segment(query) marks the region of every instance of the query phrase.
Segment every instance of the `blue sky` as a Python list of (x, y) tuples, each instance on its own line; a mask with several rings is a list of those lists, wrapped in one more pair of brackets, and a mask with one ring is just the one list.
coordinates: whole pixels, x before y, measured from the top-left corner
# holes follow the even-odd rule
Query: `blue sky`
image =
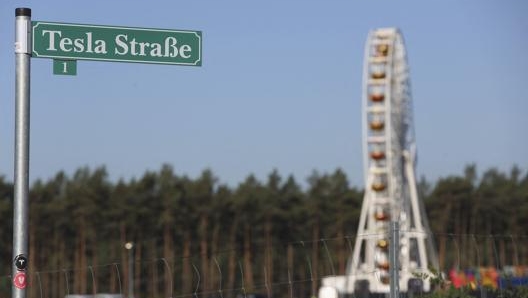
[(30, 180), (49, 179), (62, 169), (71, 175), (80, 166), (106, 166), (112, 179), (139, 177), (147, 170), (158, 170), (163, 163), (172, 163), (176, 172), (195, 177), (205, 168), (211, 168), (221, 181), (235, 186), (252, 172), (262, 181), (275, 167), (284, 176), (292, 174), (303, 183), (313, 170), (330, 173), (339, 167), (346, 172), (352, 185), (362, 187), (361, 88), (364, 44), (369, 30), (380, 27), (399, 27), (405, 37), (411, 73), (416, 136), (419, 160), (417, 172), (432, 181), (444, 176), (461, 173), (465, 165), (475, 162), (480, 170), (496, 167), (506, 172), (515, 164), (528, 171), (528, 135), (527, 60), (528, 1), (339, 1), (68, 1), (64, 0), (32, 1), (6, 1), (0, 2), (0, 66), (0, 174), (12, 181), (14, 157), (14, 11), (16, 7), (31, 7), (33, 20), (122, 26), (198, 30), (203, 31), (203, 66), (198, 67), (78, 61), (76, 77), (52, 75), (52, 59), (32, 59)]

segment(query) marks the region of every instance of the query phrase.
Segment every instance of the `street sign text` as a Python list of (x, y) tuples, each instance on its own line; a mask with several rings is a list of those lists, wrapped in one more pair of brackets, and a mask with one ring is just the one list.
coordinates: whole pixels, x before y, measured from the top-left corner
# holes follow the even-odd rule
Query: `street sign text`
[(201, 66), (201, 31), (191, 31), (121, 27), (40, 22), (32, 22), (33, 32), (33, 57), (61, 59), (78, 59), (112, 61), (134, 62), (189, 65)]

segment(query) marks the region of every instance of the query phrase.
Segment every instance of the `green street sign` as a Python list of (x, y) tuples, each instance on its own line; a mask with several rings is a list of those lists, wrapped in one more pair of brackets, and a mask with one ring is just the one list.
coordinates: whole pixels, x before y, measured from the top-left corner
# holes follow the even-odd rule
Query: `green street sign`
[(62, 60), (54, 59), (53, 62), (53, 74), (58, 75), (73, 75), (73, 76), (77, 74), (77, 65), (76, 60)]
[(201, 53), (202, 35), (201, 31), (194, 31), (159, 29), (73, 24), (32, 21), (32, 57), (70, 60), (89, 60), (127, 62), (186, 65), (201, 66)]

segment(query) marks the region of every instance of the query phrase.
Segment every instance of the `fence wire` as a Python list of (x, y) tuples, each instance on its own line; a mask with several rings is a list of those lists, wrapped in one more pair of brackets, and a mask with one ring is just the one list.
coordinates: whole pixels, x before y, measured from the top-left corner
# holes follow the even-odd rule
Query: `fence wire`
[[(206, 255), (198, 253), (182, 257), (174, 257), (160, 256), (149, 259), (133, 260), (134, 272), (133, 276), (129, 275), (128, 263), (123, 260), (106, 264), (91, 264), (85, 267), (67, 268), (56, 268), (52, 270), (33, 270), (30, 266), (28, 274), (27, 298), (52, 298), (76, 294), (85, 295), (94, 295), (104, 293), (127, 297), (130, 281), (133, 286), (135, 298), (149, 297), (172, 298), (183, 297), (196, 298), (253, 298), (268, 297), (303, 298), (315, 296), (323, 278), (329, 276), (347, 275), (347, 265), (351, 256), (355, 236), (346, 236), (341, 238), (328, 238), (306, 241), (299, 241), (276, 244), (272, 249), (266, 245), (254, 244), (249, 250), (244, 248), (210, 252)], [(434, 238), (438, 248), (439, 268), (434, 268), (436, 272), (444, 273), (447, 279), (463, 274), (467, 276), (472, 272), (478, 282), (482, 283), (488, 274), (528, 277), (528, 236), (523, 235), (434, 234)], [(11, 297), (12, 275), (0, 276), (0, 297)], [(380, 272), (374, 270), (369, 273), (375, 276)], [(367, 236), (378, 237), (378, 233)]]

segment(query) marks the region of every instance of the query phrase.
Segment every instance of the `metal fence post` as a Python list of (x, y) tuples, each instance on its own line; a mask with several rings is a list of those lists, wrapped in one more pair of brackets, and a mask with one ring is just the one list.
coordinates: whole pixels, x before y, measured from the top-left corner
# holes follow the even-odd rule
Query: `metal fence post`
[(390, 270), (390, 298), (399, 298), (399, 256), (400, 255), (399, 248), (399, 223), (396, 221), (391, 221), (390, 224), (389, 252)]

